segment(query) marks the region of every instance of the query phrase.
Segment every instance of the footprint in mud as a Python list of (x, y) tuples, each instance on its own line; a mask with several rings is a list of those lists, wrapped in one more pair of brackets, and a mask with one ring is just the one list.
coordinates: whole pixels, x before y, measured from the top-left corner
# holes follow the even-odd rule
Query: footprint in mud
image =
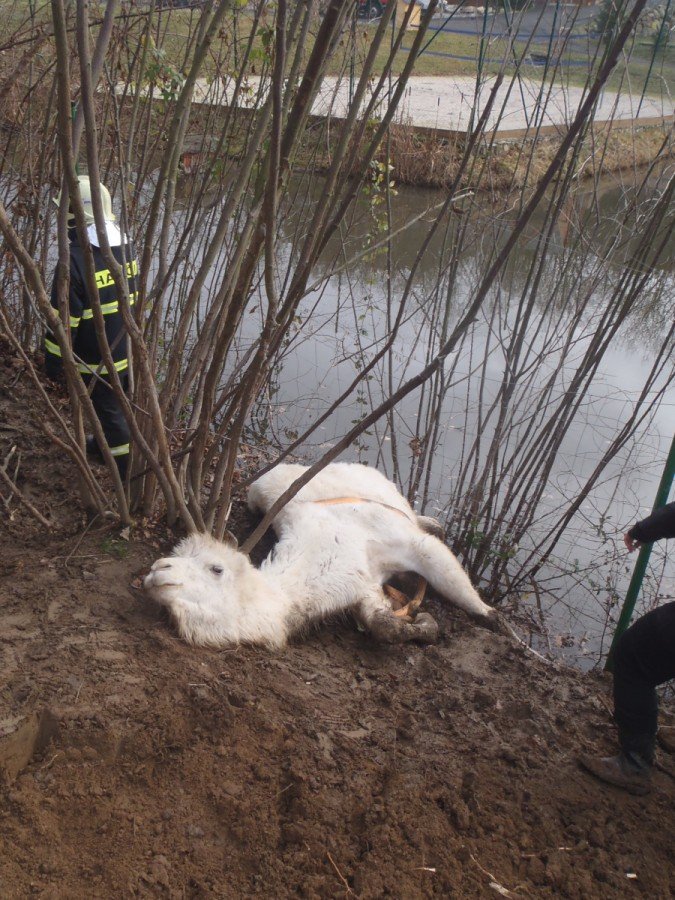
[(277, 805), (280, 829), (279, 842), (281, 848), (289, 845), (301, 843), (305, 838), (305, 832), (302, 822), (307, 819), (307, 806), (304, 799), (306, 776), (289, 766), (282, 775), (280, 788), (277, 797)]

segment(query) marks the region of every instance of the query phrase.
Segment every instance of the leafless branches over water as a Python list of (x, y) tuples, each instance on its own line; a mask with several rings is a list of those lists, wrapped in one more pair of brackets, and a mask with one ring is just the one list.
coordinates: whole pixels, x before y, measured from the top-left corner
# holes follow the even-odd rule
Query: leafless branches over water
[[(361, 454), (388, 469), (419, 506), (445, 518), (449, 538), (490, 598), (509, 601), (528, 593), (544, 617), (541, 597), (572, 524), (585, 515), (589, 529), (601, 527), (617, 492), (618, 470), (672, 401), (674, 177), (667, 128), (648, 168), (631, 173), (609, 202), (596, 164), (594, 181), (581, 179), (591, 153), (600, 161), (607, 129), (596, 133), (592, 118), (603, 89), (633, 47), (644, 0), (629, 4), (590, 60), (582, 99), (543, 164), (535, 140), (521, 144), (513, 192), (487, 192), (495, 133), (487, 125), (503, 83), (518, 91), (527, 55), (518, 59), (513, 38), (493, 66), (494, 88), (454, 153), (448, 188), (438, 194), (398, 195), (388, 136), (436, 11), (433, 3), (416, 30), (395, 19), (393, 2), (375, 25), (357, 22), (353, 2), (205, 3), (183, 10), (109, 2), (98, 19), (87, 5), (52, 0), (50, 11), (15, 3), (0, 29), (2, 120), (0, 229), (4, 238), (0, 327), (16, 347), (29, 354), (39, 349), (46, 324), (53, 328), (64, 360), (72, 416), (67, 422), (44, 397), (49, 430), (79, 468), (83, 500), (99, 513), (113, 508), (123, 522), (162, 511), (183, 527), (223, 534), (241, 482), (241, 447), (255, 439), (272, 464), (290, 453), (309, 456), (317, 470), (341, 453)], [(132, 469), (126, 485), (121, 483), (78, 371), (69, 336), (67, 306), (54, 313), (48, 297), (55, 270), (65, 298), (68, 253), (65, 214), (56, 219), (49, 201), (60, 189), (71, 199), (81, 233), (85, 225), (75, 175), (84, 171), (111, 189), (122, 227), (135, 243), (141, 274), (137, 302), (131, 306), (123, 271), (104, 242), (132, 349), (132, 391), (127, 397), (116, 375), (110, 380), (132, 431)], [(643, 362), (605, 417), (602, 413), (607, 358), (632, 342), (644, 346)], [(324, 75), (342, 72), (349, 85), (349, 102), (342, 119), (311, 115)], [(92, 429), (106, 452), (113, 493), (99, 483), (84, 454), (84, 432)], [(545, 72), (537, 109), (551, 100), (546, 88), (565, 75), (559, 63)], [(584, 560), (570, 567), (568, 553), (565, 574), (589, 583)], [(293, 365), (303, 374), (281, 390), (280, 383)], [(296, 428), (277, 408), (294, 404)], [(103, 335), (103, 311), (94, 299), (94, 317)], [(482, 43), (476, 83), (485, 78)]]

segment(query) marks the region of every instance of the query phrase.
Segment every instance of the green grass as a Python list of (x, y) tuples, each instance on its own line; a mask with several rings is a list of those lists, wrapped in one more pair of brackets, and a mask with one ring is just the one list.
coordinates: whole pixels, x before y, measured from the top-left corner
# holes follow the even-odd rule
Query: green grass
[[(476, 76), (481, 45), (481, 38), (442, 32), (428, 34), (423, 52), (415, 65), (414, 74), (422, 76)], [(505, 40), (494, 39), (487, 42), (483, 50), (484, 56), (483, 72), (487, 74), (495, 74), (504, 69), (507, 75), (518, 70), (522, 76), (539, 80), (544, 72), (544, 67), (533, 65), (528, 58), (532, 53), (545, 55), (548, 46), (543, 42), (530, 43), (518, 40), (510, 50)], [(633, 48), (627, 61), (619, 64), (607, 83), (609, 88), (618, 88), (622, 82), (630, 84), (633, 92), (641, 92), (651, 65), (651, 48), (644, 43)], [(591, 71), (594, 48), (579, 41), (576, 46), (564, 52), (561, 65), (555, 76), (557, 81), (574, 86), (582, 86), (587, 83)], [(662, 93), (665, 85), (672, 84), (675, 79), (675, 45), (656, 55), (650, 76), (648, 93)], [(356, 48), (356, 60), (364, 58), (367, 47), (367, 38), (362, 37)], [(401, 72), (407, 53), (400, 52), (395, 65), (395, 73)], [(413, 34), (404, 40), (404, 48), (412, 46)], [(378, 56), (379, 69), (383, 65), (385, 56), (382, 51)], [(339, 64), (335, 62), (331, 67), (333, 75)], [(549, 79), (554, 69), (550, 68), (547, 75)], [(469, 60), (456, 58), (469, 56)], [(368, 33), (368, 25), (362, 30)]]
[[(415, 64), (414, 74), (421, 76), (476, 76), (481, 48), (481, 37), (430, 31), (425, 41), (426, 49)], [(641, 38), (611, 76), (608, 87), (614, 90), (629, 85), (633, 93), (642, 93), (651, 66), (647, 93), (661, 94), (667, 85), (675, 83), (675, 45), (658, 53), (652, 64), (652, 51), (647, 39)], [(186, 69), (186, 51), (200, 15), (198, 10), (173, 9), (157, 11), (152, 12), (156, 28), (155, 35), (157, 46), (176, 69)], [(221, 41), (215, 44), (204, 68), (205, 77), (234, 71), (248, 41), (253, 21), (249, 10), (242, 8), (228, 14)], [(507, 77), (518, 71), (524, 77), (541, 79), (544, 69), (528, 61), (528, 53), (544, 54), (548, 46), (542, 41), (528, 47), (526, 42), (517, 42), (510, 51), (505, 40), (493, 39), (484, 44), (483, 73), (490, 75), (505, 69)], [(348, 73), (351, 67), (358, 74), (376, 29), (376, 25), (359, 21), (354, 31), (355, 41), (346, 31), (337, 53), (329, 63), (327, 74), (334, 75)], [(580, 40), (573, 49), (565, 52), (564, 61), (579, 64), (561, 67), (554, 77), (558, 82), (582, 87), (589, 79), (593, 49)], [(25, 25), (30, 6), (28, 2), (3, 3), (5, 18), (0, 33), (0, 44), (6, 44), (14, 28), (21, 22)], [(259, 33), (254, 40), (254, 58), (249, 71), (258, 75), (269, 61)], [(145, 19), (138, 7), (132, 7), (128, 40), (129, 46), (139, 36)], [(414, 39), (412, 29), (402, 42), (405, 49), (398, 53), (394, 63), (394, 75), (402, 71)], [(37, 20), (49, 20), (49, 4), (35, 4)], [(386, 45), (377, 55), (376, 75), (383, 70), (388, 52)], [(94, 21), (104, 13), (101, 4), (91, 6), (90, 16)], [(270, 13), (262, 26), (268, 28), (273, 22)], [(311, 37), (306, 53), (311, 51)]]
[[(481, 37), (430, 31), (424, 43), (426, 49), (415, 63), (414, 74), (420, 76), (476, 76), (481, 45)], [(510, 51), (504, 39), (494, 39), (484, 43), (484, 74), (496, 74), (505, 68), (508, 76), (518, 69), (521, 75), (537, 79), (542, 77), (543, 67), (533, 65), (528, 59), (529, 53), (545, 54), (547, 46), (543, 41), (528, 45), (526, 41), (516, 42)], [(352, 64), (357, 75), (364, 60), (376, 29), (376, 25), (359, 22), (356, 27), (354, 43), (347, 34), (336, 54), (329, 62), (327, 74), (336, 75), (348, 72)], [(641, 92), (650, 67), (651, 49), (645, 42), (633, 48), (627, 62), (620, 63), (607, 86), (618, 89), (622, 82), (630, 84), (633, 92)], [(571, 49), (564, 52), (563, 61), (578, 64), (571, 66), (561, 66), (555, 76), (558, 82), (582, 87), (588, 80), (595, 48), (580, 41)], [(665, 85), (675, 81), (675, 46), (657, 55), (652, 69), (648, 93), (661, 93)], [(233, 18), (231, 54), (236, 44), (241, 52), (250, 33), (251, 19), (247, 11), (240, 11)], [(188, 17), (184, 11), (175, 11), (171, 13), (173, 35), (167, 35), (172, 54), (179, 56), (182, 36), (187, 33)], [(403, 47), (394, 60), (393, 74), (399, 74), (403, 69), (415, 36), (412, 29), (403, 41)], [(381, 74), (388, 56), (388, 39), (377, 55), (375, 74)], [(257, 37), (253, 45), (262, 52), (262, 43)], [(214, 74), (213, 67), (204, 74)], [(311, 51), (311, 40), (306, 52)], [(260, 71), (259, 60), (256, 71)]]
[(129, 550), (129, 546), (128, 542), (110, 537), (103, 540), (101, 544), (102, 551), (111, 557), (122, 560), (128, 556)]

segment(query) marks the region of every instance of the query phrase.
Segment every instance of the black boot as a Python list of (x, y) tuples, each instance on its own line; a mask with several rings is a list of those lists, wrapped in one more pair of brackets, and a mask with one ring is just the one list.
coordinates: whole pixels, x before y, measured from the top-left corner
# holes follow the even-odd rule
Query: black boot
[(104, 461), (103, 455), (94, 436), (88, 436), (86, 439), (86, 453), (91, 459), (97, 462), (103, 463)]
[(125, 455), (115, 458), (121, 480), (124, 481), (126, 477), (129, 457), (127, 453)]
[(650, 770), (655, 761), (656, 747), (656, 729), (651, 733), (638, 733), (619, 727), (618, 734), (621, 753), (632, 766), (640, 770)]
[(651, 765), (633, 753), (630, 758), (621, 751), (617, 756), (604, 758), (582, 755), (579, 759), (579, 764), (586, 770), (605, 783), (611, 784), (636, 795), (643, 795), (649, 793), (651, 789)]

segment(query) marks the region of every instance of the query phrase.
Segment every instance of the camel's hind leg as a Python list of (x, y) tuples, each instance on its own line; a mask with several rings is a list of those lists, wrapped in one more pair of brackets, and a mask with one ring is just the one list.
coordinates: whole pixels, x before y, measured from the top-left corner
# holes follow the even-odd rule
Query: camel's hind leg
[(498, 612), (482, 601), (466, 573), (452, 552), (438, 539), (430, 535), (424, 535), (414, 541), (412, 548), (412, 556), (409, 561), (411, 569), (426, 579), (436, 591), (453, 604), (465, 611), (484, 627), (494, 631), (504, 631), (504, 625)]
[(438, 637), (438, 627), (434, 619), (427, 613), (418, 614), (412, 623), (407, 622), (402, 618), (395, 615), (390, 603), (381, 588), (377, 586), (357, 604), (355, 611), (357, 618), (373, 635), (377, 639), (387, 643), (400, 643), (414, 641), (425, 643), (434, 643)]

